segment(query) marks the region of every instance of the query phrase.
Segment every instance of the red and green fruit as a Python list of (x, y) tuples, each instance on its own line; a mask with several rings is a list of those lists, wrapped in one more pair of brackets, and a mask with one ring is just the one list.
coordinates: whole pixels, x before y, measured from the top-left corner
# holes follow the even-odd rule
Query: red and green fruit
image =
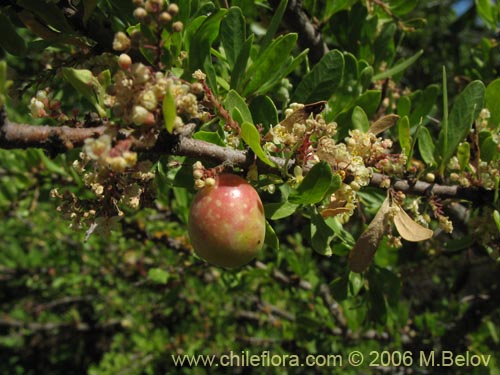
[(245, 180), (235, 175), (229, 174), (222, 174), (216, 177), (214, 186), (206, 186), (196, 194), (191, 207), (188, 228), (191, 242), (196, 253), (208, 262), (218, 266), (230, 268), (242, 266), (255, 258), (263, 246), (266, 226), (263, 206), (259, 196), (255, 189)]

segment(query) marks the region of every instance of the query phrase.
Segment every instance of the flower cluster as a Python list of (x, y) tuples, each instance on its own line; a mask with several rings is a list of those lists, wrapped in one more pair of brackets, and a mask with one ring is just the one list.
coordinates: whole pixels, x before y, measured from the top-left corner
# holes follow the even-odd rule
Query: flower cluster
[[(90, 199), (82, 199), (69, 192), (61, 193), (55, 190), (52, 195), (63, 200), (59, 210), (67, 215), (73, 222), (73, 226), (80, 227), (84, 223), (91, 223), (92, 230), (104, 231), (110, 224), (113, 217), (117, 218), (124, 215), (123, 210), (126, 206), (130, 209), (136, 209), (140, 207), (141, 197), (154, 177), (152, 171), (152, 163), (148, 161), (137, 161), (137, 154), (130, 150), (131, 145), (130, 141), (124, 140), (112, 144), (112, 136), (105, 134), (95, 139), (87, 139), (80, 155), (80, 160), (76, 160), (73, 164), (74, 171), (81, 176), (86, 187), (93, 192), (94, 198)], [(104, 227), (99, 227), (100, 222)]]
[(322, 208), (324, 216), (335, 215), (342, 222), (346, 222), (353, 213), (358, 202), (357, 193), (361, 187), (368, 185), (371, 179), (373, 168), (396, 174), (404, 171), (406, 159), (402, 154), (391, 155), (392, 141), (388, 139), (382, 139), (369, 132), (365, 133), (359, 130), (351, 130), (343, 142), (336, 141), (337, 126), (335, 122), (327, 123), (322, 115), (318, 114), (304, 118), (303, 113), (305, 106), (294, 102), (285, 112), (286, 119), (272, 127), (264, 137), (265, 142), (264, 147), (267, 151), (282, 156), (291, 155), (295, 160), (299, 169), (288, 181), (294, 187), (302, 177), (302, 168), (309, 168), (320, 161), (324, 161), (331, 165), (333, 171), (341, 176), (343, 182), (340, 188), (330, 198), (330, 202)]
[[(447, 168), (450, 173), (449, 178), (451, 182), (456, 183), (464, 187), (476, 186), (480, 186), (488, 190), (494, 189), (500, 176), (500, 160), (494, 157), (489, 160), (484, 160), (481, 154), (481, 145), (478, 145), (480, 149), (478, 153), (481, 159), (474, 162), (469, 162), (467, 166), (460, 165), (460, 161), (457, 156), (453, 156), (448, 163)], [(478, 132), (477, 139), (491, 139), (490, 145), (496, 145), (496, 152), (500, 151), (500, 129), (496, 129), (498, 124), (490, 124), (489, 122), (491, 115), (488, 109), (483, 108), (475, 122), (475, 127), (472, 132)]]

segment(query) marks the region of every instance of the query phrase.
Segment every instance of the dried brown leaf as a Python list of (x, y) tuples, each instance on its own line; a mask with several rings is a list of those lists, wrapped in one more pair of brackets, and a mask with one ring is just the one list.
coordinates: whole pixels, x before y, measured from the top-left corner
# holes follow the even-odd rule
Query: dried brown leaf
[(326, 218), (327, 217), (335, 216), (339, 214), (348, 212), (351, 210), (348, 208), (342, 207), (338, 207), (336, 208), (327, 208), (321, 211), (321, 213), (322, 217)]
[(321, 101), (305, 105), (304, 107), (296, 110), (289, 116), (279, 123), (290, 131), (295, 123), (304, 123), (305, 121), (311, 114), (316, 115), (320, 113), (324, 110), (327, 101)]
[(379, 244), (385, 232), (390, 206), (389, 198), (387, 196), (376, 215), (367, 228), (361, 235), (356, 242), (356, 243), (349, 255), (349, 267), (354, 272), (362, 272), (369, 266), (372, 261)]
[(379, 118), (376, 122), (372, 123), (368, 131), (372, 134), (377, 135), (381, 133), (395, 125), (398, 120), (401, 117), (395, 114), (390, 114)]
[(394, 223), (398, 232), (402, 238), (408, 241), (413, 242), (417, 242), (426, 240), (430, 239), (434, 235), (432, 230), (421, 225), (414, 221), (400, 206), (396, 204), (399, 209), (397, 213), (394, 217)]

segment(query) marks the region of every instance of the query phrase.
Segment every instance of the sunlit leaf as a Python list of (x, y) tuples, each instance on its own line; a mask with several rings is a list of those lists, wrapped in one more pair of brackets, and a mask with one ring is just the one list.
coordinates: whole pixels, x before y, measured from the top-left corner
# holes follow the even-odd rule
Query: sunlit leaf
[(292, 191), (289, 197), (290, 202), (298, 204), (314, 204), (320, 202), (324, 198), (326, 193), (330, 190), (332, 184), (333, 174), (330, 165), (325, 162), (321, 162), (313, 166), (297, 189)]
[(398, 232), (402, 238), (408, 241), (413, 242), (417, 242), (427, 240), (432, 238), (433, 234), (432, 230), (421, 225), (415, 222), (399, 205), (395, 204), (395, 206), (399, 209), (394, 218), (394, 223)]
[(251, 123), (247, 122), (242, 122), (240, 136), (251, 149), (259, 159), (270, 166), (274, 166), (274, 164), (269, 158), (265, 152), (262, 148), (261, 143), (261, 138), (259, 133), (255, 126)]

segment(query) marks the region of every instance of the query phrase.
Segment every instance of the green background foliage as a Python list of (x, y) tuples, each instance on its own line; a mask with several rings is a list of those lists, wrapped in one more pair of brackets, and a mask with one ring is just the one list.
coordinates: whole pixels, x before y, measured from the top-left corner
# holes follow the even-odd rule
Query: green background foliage
[[(0, 151), (0, 374), (212, 374), (215, 368), (173, 366), (172, 354), (219, 355), (246, 350), (255, 355), (267, 350), (274, 354), (343, 354), (342, 369), (322, 367), (217, 368), (217, 373), (316, 374), (342, 372), (348, 374), (500, 374), (500, 321), (499, 222), (496, 201), (470, 203), (466, 220), (451, 216), (457, 224), (451, 236), (438, 231), (439, 239), (420, 244), (405, 242), (400, 250), (391, 247), (387, 238), (380, 243), (372, 266), (362, 274), (348, 271), (347, 255), (384, 200), (386, 192), (369, 186), (359, 192), (360, 213), (344, 226), (335, 218), (322, 218), (317, 206), (341, 186), (341, 179), (326, 162), (317, 163), (297, 186), (286, 185), (280, 175), (269, 173), (255, 183), (264, 202), (267, 223), (266, 246), (255, 262), (234, 271), (210, 266), (194, 255), (186, 231), (190, 203), (194, 193), (190, 158), (162, 156), (155, 165), (155, 196), (145, 197), (140, 211), (130, 211), (109, 235), (97, 231), (86, 237), (85, 229), (70, 228), (71, 219), (50, 195), (52, 188), (64, 189), (83, 199), (94, 199), (72, 164), (78, 157), (78, 148), (55, 156), (36, 149)], [(234, 0), (227, 9), (224, 1), (180, 0), (177, 19), (185, 24), (182, 34), (161, 34), (163, 52), (159, 63), (188, 80), (197, 68), (207, 73), (207, 83), (234, 120), (241, 124), (241, 149), (248, 147), (265, 165), (274, 166), (260, 139), (281, 118), (290, 101), (309, 103), (326, 100), (325, 119), (339, 123), (338, 139), (343, 139), (352, 128), (367, 131), (372, 120), (383, 113), (400, 115), (398, 125), (387, 131), (399, 151), (425, 165), (413, 179), (432, 171), (444, 178), (446, 163), (456, 154), (464, 171), (476, 154), (465, 140), (482, 108), (490, 110), (489, 128), (478, 136), (480, 155), (487, 162), (499, 159), (498, 145), (493, 136), (500, 126), (500, 99), (498, 27), (499, 4), (485, 0), (467, 1), (389, 0), (377, 3), (354, 0), (303, 0), (303, 7), (315, 21), (330, 51), (315, 61), (310, 50), (299, 47), (301, 36), (285, 20), (286, 1)], [(51, 85), (63, 109), (81, 114), (96, 111), (105, 116), (103, 96), (116, 65), (111, 47), (113, 32), (141, 29), (147, 37), (156, 38), (132, 17), (133, 7), (129, 1), (105, 0), (76, 2), (74, 10), (83, 17), (81, 22), (64, 14), (64, 1), (22, 1), (0, 1), (0, 47), (8, 68), (6, 76), (0, 67), (0, 98), (11, 120), (25, 123), (58, 125), (58, 119), (32, 119), (27, 111), (29, 101), (38, 89)], [(351, 367), (344, 361), (352, 350), (360, 350), (368, 359), (370, 351), (409, 351), (415, 360), (421, 351), (443, 350), (492, 356), (488, 367), (440, 368), (413, 366)], [(199, 128), (193, 138), (225, 146), (224, 134), (213, 121)], [(41, 36), (25, 27), (21, 12), (30, 12), (49, 35)], [(166, 115), (174, 105), (172, 96), (164, 97), (164, 126), (172, 133), (174, 120)], [(155, 57), (145, 49), (132, 56), (154, 65)], [(86, 71), (73, 68), (88, 58)], [(100, 76), (95, 68), (102, 65), (110, 69)], [(277, 186), (274, 194), (262, 188), (271, 184)], [(182, 50), (188, 52), (185, 59), (177, 58)], [(424, 203), (428, 197), (413, 197)]]

